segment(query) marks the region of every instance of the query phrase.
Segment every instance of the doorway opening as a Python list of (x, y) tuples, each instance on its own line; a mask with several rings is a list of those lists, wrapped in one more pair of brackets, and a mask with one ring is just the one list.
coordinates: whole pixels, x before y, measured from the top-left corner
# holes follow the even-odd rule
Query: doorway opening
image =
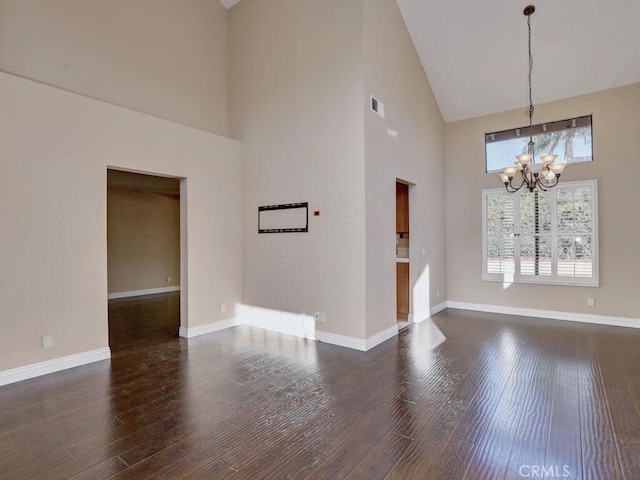
[(180, 198), (181, 180), (177, 178), (107, 169), (107, 248), (109, 345), (112, 351), (124, 350), (132, 347), (157, 344), (178, 338), (181, 321), (181, 211)]
[(410, 265), (409, 258), (410, 244), (409, 199), (409, 185), (402, 181), (396, 180), (396, 283), (397, 315), (398, 329), (406, 328), (409, 324), (410, 308)]

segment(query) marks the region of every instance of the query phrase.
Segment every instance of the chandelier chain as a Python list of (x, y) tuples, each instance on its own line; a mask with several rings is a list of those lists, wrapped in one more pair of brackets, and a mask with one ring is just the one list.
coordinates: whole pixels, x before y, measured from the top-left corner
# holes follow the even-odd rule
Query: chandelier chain
[(532, 98), (532, 81), (533, 59), (531, 45), (532, 36), (531, 25), (531, 15), (527, 15), (528, 35), (528, 43), (529, 65), (528, 71), (529, 105), (529, 109), (527, 112), (529, 116), (531, 127), (534, 109)]
[[(534, 64), (532, 52), (532, 39), (531, 16), (535, 11), (535, 6), (529, 4), (522, 12), (527, 17), (528, 39), (528, 84), (529, 106), (525, 113), (529, 116), (529, 141), (527, 145), (527, 152), (516, 156), (517, 160), (514, 167), (505, 167), (499, 175), (508, 193), (514, 193), (524, 187), (531, 192), (538, 191), (546, 191), (554, 187), (558, 184), (560, 176), (566, 167), (566, 163), (553, 164), (558, 155), (550, 153), (540, 157), (541, 164), (535, 162), (535, 143), (533, 139), (533, 120), (534, 110), (532, 94), (532, 73)], [(519, 178), (514, 185), (515, 177)]]

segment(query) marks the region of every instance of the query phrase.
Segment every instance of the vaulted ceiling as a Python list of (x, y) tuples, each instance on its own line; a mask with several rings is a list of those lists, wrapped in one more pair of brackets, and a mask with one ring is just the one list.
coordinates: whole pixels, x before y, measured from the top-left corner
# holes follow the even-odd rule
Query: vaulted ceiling
[[(449, 122), (527, 106), (527, 74), (528, 66), (526, 17), (521, 12), (530, 1), (537, 7), (532, 19), (532, 46), (534, 59), (533, 88), (534, 104), (560, 99), (629, 84), (640, 82), (640, 27), (640, 0), (525, 0), (518, 2), (511, 0), (488, 0), (482, 3), (475, 0), (397, 0), (399, 6), (433, 90), (445, 121)], [(240, 0), (219, 0), (229, 9)]]

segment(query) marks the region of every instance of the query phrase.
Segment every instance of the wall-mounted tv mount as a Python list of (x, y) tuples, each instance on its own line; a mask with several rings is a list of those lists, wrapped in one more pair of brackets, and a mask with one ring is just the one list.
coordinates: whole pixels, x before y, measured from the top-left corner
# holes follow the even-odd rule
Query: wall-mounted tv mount
[(262, 206), (258, 206), (258, 233), (285, 233), (308, 232), (308, 202), (294, 203), (276, 205)]

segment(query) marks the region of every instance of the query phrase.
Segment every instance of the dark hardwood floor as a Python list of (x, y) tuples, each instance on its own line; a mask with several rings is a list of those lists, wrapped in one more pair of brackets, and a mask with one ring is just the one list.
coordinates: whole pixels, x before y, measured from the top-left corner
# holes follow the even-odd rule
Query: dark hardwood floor
[[(113, 359), (0, 388), (0, 479), (271, 479), (428, 479), (451, 478), (484, 479), (556, 478), (612, 480), (640, 478), (640, 330), (627, 329), (448, 310), (423, 323), (406, 328), (395, 338), (365, 353), (247, 327), (239, 327), (188, 340), (175, 337), (175, 327), (152, 329), (150, 318), (176, 308), (177, 296), (159, 297), (160, 309), (151, 298), (118, 303), (116, 319), (127, 324), (112, 327)], [(135, 318), (144, 318), (151, 338), (146, 338)]]
[(109, 300), (109, 345), (112, 351), (116, 351), (161, 343), (166, 340), (178, 337), (180, 322), (180, 292), (171, 292), (169, 293)]

